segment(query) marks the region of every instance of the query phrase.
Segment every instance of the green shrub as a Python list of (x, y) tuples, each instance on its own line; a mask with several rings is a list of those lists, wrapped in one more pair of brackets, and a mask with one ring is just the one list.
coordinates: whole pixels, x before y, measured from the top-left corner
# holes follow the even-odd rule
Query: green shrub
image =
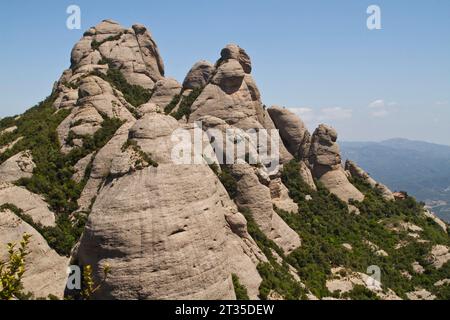
[(250, 300), (247, 290), (244, 286), (240, 284), (239, 278), (237, 275), (233, 274), (232, 275), (232, 279), (235, 292), (237, 300)]
[[(149, 166), (152, 166), (156, 168), (160, 165), (159, 164), (151, 158), (151, 154), (144, 152), (135, 140), (128, 139), (124, 144), (122, 147), (122, 152), (125, 152), (128, 148), (132, 148), (134, 152), (136, 152), (142, 160), (146, 162)], [(137, 167), (139, 167), (139, 164), (137, 164)]]
[(191, 113), (191, 107), (195, 100), (199, 97), (203, 90), (203, 88), (195, 88), (188, 96), (184, 96), (177, 111), (173, 114), (172, 114), (175, 119), (180, 120), (185, 116), (188, 121)]
[(7, 261), (0, 261), (0, 300), (10, 300), (17, 299), (24, 294), (22, 293), (23, 289), (22, 279), (26, 270), (25, 265), (25, 260), (29, 253), (28, 248), (31, 236), (25, 233), (20, 243), (20, 247), (16, 250), (16, 244), (7, 244), (8, 257)]
[[(341, 266), (357, 272), (366, 273), (369, 266), (376, 265), (381, 268), (381, 280), (383, 287), (393, 289), (401, 298), (406, 298), (405, 292), (413, 291), (415, 287), (423, 287), (440, 297), (445, 296), (446, 291), (439, 292), (433, 284), (440, 279), (448, 278), (450, 266), (446, 265), (438, 271), (426, 261), (432, 245), (437, 244), (450, 245), (448, 235), (433, 222), (423, 216), (423, 206), (410, 197), (403, 201), (385, 201), (379, 192), (358, 179), (351, 179), (352, 183), (365, 194), (365, 201), (351, 203), (360, 209), (360, 215), (350, 214), (347, 205), (331, 194), (319, 182), (317, 191), (310, 190), (300, 176), (299, 164), (296, 160), (284, 166), (282, 180), (289, 190), (290, 195), (300, 208), (298, 214), (292, 214), (276, 209), (278, 213), (287, 224), (302, 237), (302, 246), (290, 254), (286, 260), (297, 270), (300, 277), (313, 294), (319, 297), (331, 296), (326, 287), (326, 281), (331, 275), (331, 268)], [(393, 221), (409, 221), (424, 229), (420, 237), (430, 243), (413, 242), (406, 232), (394, 233), (384, 225)], [(375, 296), (362, 288), (356, 287), (353, 291), (345, 296), (356, 299), (375, 299)], [(364, 243), (365, 239), (373, 242), (388, 253), (387, 257), (377, 255)], [(411, 263), (417, 261), (427, 269), (423, 276), (413, 273)], [(401, 275), (402, 270), (408, 271), (414, 276), (410, 282)], [(395, 246), (404, 239), (411, 243), (405, 247), (399, 249)], [(353, 248), (350, 252), (342, 247), (343, 242), (351, 244)], [(313, 201), (305, 201), (305, 195), (311, 195)]]
[(9, 210), (31, 226), (44, 237), (51, 248), (61, 255), (70, 256), (71, 250), (78, 240), (83, 232), (86, 221), (86, 217), (81, 215), (75, 216), (74, 221), (70, 221), (67, 215), (60, 215), (57, 217), (56, 226), (54, 227), (43, 226), (43, 225), (34, 221), (32, 217), (26, 214), (22, 210), (11, 204), (5, 204), (0, 207), (0, 212), (7, 210)]
[(116, 69), (111, 61), (105, 59), (100, 62), (110, 65), (106, 75), (98, 71), (93, 73), (95, 75), (110, 83), (114, 87), (121, 92), (124, 96), (125, 100), (133, 106), (137, 107), (148, 102), (152, 96), (153, 92), (152, 90), (146, 89), (138, 85), (133, 85), (129, 84), (124, 76), (120, 70)]
[(181, 95), (175, 95), (174, 97), (169, 104), (165, 107), (164, 111), (166, 115), (168, 115), (173, 111), (180, 101), (181, 99)]
[(238, 193), (237, 184), (237, 182), (231, 173), (230, 169), (226, 166), (222, 166), (222, 170), (218, 175), (219, 178), (221, 182), (227, 191), (231, 199), (235, 199)]
[(91, 43), (91, 48), (94, 50), (98, 50), (100, 46), (106, 42), (113, 41), (117, 41), (121, 39), (122, 34), (117, 34), (119, 35), (111, 36), (100, 42), (93, 40)]

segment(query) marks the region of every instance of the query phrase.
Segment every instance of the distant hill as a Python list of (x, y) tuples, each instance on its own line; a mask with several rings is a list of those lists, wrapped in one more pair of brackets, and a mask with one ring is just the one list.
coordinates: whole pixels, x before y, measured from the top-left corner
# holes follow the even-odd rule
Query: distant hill
[(387, 185), (394, 190), (407, 190), (409, 194), (413, 195), (418, 199), (427, 203), (437, 215), (450, 222), (450, 146), (441, 145), (418, 141), (414, 141), (403, 139), (392, 139), (381, 142), (341, 142), (343, 157), (354, 160), (377, 180)]

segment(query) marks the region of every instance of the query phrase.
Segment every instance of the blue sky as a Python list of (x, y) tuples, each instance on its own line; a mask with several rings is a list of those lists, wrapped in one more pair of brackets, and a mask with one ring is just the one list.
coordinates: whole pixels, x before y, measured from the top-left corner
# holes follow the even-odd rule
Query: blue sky
[[(347, 0), (283, 1), (243, 0), (125, 1), (72, 1), (17, 1), (1, 4), (0, 17), (1, 30), (0, 117), (21, 113), (49, 94), (53, 83), (69, 65), (71, 47), (81, 38), (84, 30), (104, 19), (111, 18), (127, 26), (137, 22), (145, 24), (151, 31), (158, 44), (166, 66), (166, 74), (181, 81), (192, 65), (200, 59), (215, 61), (226, 43), (236, 43), (246, 49), (252, 59), (254, 69), (253, 75), (261, 91), (265, 104), (289, 107), (300, 115), (312, 129), (318, 123), (327, 123), (337, 127), (341, 140), (378, 140), (400, 137), (450, 144), (450, 0), (385, 1)], [(82, 30), (67, 30), (66, 25), (66, 8), (71, 4), (80, 5), (82, 12)], [(382, 30), (369, 31), (366, 26), (367, 8), (371, 3), (381, 7)]]

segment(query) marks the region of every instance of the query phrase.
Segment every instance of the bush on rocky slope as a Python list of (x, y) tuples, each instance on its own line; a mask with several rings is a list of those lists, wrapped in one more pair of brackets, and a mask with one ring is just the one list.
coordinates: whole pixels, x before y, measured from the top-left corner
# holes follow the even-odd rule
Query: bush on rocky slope
[[(379, 193), (360, 181), (354, 180), (355, 186), (365, 193), (366, 197), (362, 203), (353, 203), (360, 209), (360, 215), (350, 214), (346, 205), (318, 184), (318, 191), (309, 190), (299, 175), (299, 162), (293, 161), (285, 166), (283, 173), (283, 181), (290, 191), (290, 195), (299, 207), (299, 214), (296, 215), (277, 210), (281, 217), (302, 236), (303, 242), (302, 246), (287, 257), (287, 261), (296, 268), (301, 278), (312, 292), (319, 297), (332, 296), (326, 287), (326, 280), (331, 276), (331, 268), (342, 266), (358, 272), (366, 273), (369, 266), (375, 265), (380, 267), (383, 287), (393, 289), (401, 298), (406, 298), (406, 292), (414, 291), (414, 287), (422, 287), (433, 293), (439, 298), (448, 298), (448, 289), (438, 289), (433, 285), (437, 281), (448, 277), (450, 266), (449, 262), (438, 270), (429, 263), (427, 257), (432, 246), (436, 244), (450, 245), (448, 235), (433, 222), (423, 216), (423, 207), (412, 198), (402, 201), (385, 201)], [(406, 232), (394, 233), (381, 222), (386, 218), (410, 221), (424, 230), (421, 235), (422, 241), (413, 241)], [(425, 269), (425, 275), (418, 275), (414, 273), (411, 266), (414, 261), (418, 261)], [(367, 241), (376, 244), (389, 255), (378, 255), (367, 245)], [(356, 288), (345, 297), (360, 298), (362, 293), (360, 289)], [(411, 281), (407, 281), (401, 271), (407, 271), (414, 276)], [(404, 240), (409, 244), (400, 248), (395, 247)], [(345, 242), (352, 246), (352, 251), (342, 247)], [(311, 195), (313, 201), (305, 201), (305, 194)]]
[(119, 91), (124, 95), (125, 100), (133, 106), (137, 107), (148, 102), (152, 96), (153, 93), (152, 90), (146, 89), (138, 85), (133, 85), (129, 84), (120, 70), (116, 69), (111, 61), (105, 59), (104, 63), (110, 65), (106, 75), (100, 72), (95, 72), (94, 74), (99, 77), (108, 82)]
[(44, 101), (29, 110), (16, 120), (5, 122), (1, 125), (14, 125), (19, 128), (13, 133), (17, 137), (24, 137), (13, 148), (0, 155), (0, 164), (19, 152), (26, 150), (31, 150), (36, 167), (31, 178), (23, 178), (16, 182), (17, 185), (23, 186), (33, 193), (43, 195), (50, 207), (57, 215), (57, 226), (53, 228), (47, 228), (34, 225), (48, 242), (50, 246), (62, 255), (69, 255), (73, 246), (78, 240), (84, 226), (84, 219), (73, 221), (69, 221), (69, 215), (78, 209), (77, 201), (87, 181), (85, 178), (80, 184), (72, 180), (74, 172), (73, 166), (81, 159), (87, 155), (100, 149), (108, 142), (123, 122), (118, 119), (105, 118), (101, 128), (91, 137), (83, 137), (84, 146), (80, 148), (75, 148), (67, 155), (61, 154), (56, 129), (71, 111), (65, 110), (57, 110), (52, 106), (56, 95), (52, 95)]

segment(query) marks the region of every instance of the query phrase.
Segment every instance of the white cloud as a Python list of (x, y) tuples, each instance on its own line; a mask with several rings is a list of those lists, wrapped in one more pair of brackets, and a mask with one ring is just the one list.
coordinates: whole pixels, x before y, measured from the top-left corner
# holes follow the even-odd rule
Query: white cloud
[(330, 122), (346, 120), (352, 118), (353, 113), (352, 109), (348, 109), (340, 107), (325, 108), (319, 109), (315, 109), (304, 107), (300, 107), (298, 108), (289, 108), (289, 110), (295, 113), (309, 126), (316, 126), (320, 123), (330, 123)]
[(435, 104), (438, 106), (446, 106), (450, 103), (447, 101), (437, 101)]
[(384, 99), (380, 99), (374, 101), (367, 106), (371, 109), (370, 115), (374, 117), (385, 117), (389, 115), (390, 113), (390, 109), (398, 105), (397, 102), (394, 101), (386, 103)]
[(369, 104), (369, 108), (375, 109), (384, 108), (386, 107), (385, 101), (383, 100), (377, 100), (373, 101), (373, 102)]
[(339, 107), (336, 107), (332, 108), (326, 108), (321, 110), (321, 114), (319, 117), (320, 120), (325, 121), (340, 120), (344, 120), (352, 118), (352, 110), (350, 109), (346, 109)]

